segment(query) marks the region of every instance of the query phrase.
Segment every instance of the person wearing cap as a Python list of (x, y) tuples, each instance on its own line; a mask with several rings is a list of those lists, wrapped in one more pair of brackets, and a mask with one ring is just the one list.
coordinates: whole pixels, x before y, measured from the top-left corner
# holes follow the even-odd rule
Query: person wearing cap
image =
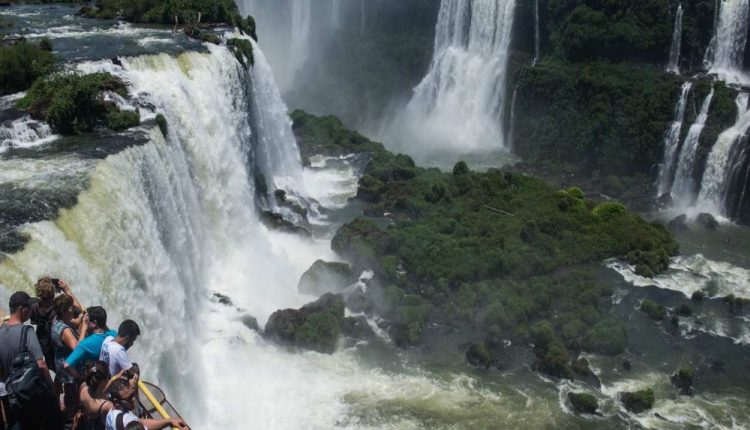
[[(13, 360), (24, 348), (36, 361), (42, 376), (52, 390), (53, 382), (37, 337), (34, 330), (27, 330), (26, 345), (21, 345), (24, 323), (30, 319), (31, 309), (31, 298), (27, 293), (18, 291), (12, 294), (9, 301), (10, 317), (6, 324), (0, 328), (0, 378), (5, 380), (11, 372)], [(8, 412), (8, 429), (12, 430), (19, 429), (27, 430), (37, 428), (34, 424), (28, 423), (23, 411), (16, 406), (4, 409)], [(57, 403), (50, 399), (53, 407), (49, 408), (48, 425), (44, 428), (51, 429), (62, 428), (62, 422), (60, 418), (59, 409), (53, 406)], [(9, 405), (4, 402), (4, 407)]]

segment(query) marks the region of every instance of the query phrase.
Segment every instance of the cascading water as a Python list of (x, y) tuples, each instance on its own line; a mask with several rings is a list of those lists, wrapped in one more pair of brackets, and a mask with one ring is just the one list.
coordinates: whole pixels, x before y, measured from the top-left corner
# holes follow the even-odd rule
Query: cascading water
[(312, 8), (311, 0), (291, 0), (291, 44), (289, 52), (289, 68), (287, 77), (289, 80), (285, 85), (287, 88), (291, 86), (296, 74), (302, 67), (308, 57), (309, 51), (311, 34)]
[(415, 94), (402, 114), (391, 127), (400, 135), (399, 141), (406, 142), (409, 153), (455, 153), (490, 152), (504, 149), (505, 145), (502, 120), (505, 95), (505, 79), (515, 4), (515, 0), (442, 0), (437, 25), (433, 59), (428, 73), (415, 90)]
[(692, 87), (692, 82), (687, 82), (682, 85), (680, 97), (675, 108), (675, 120), (671, 123), (665, 139), (663, 163), (660, 167), (659, 174), (657, 181), (657, 187), (658, 197), (670, 190), (674, 176), (674, 170), (680, 136), (682, 129), (688, 96)]
[(713, 97), (714, 91), (713, 87), (703, 102), (700, 111), (695, 121), (690, 128), (680, 151), (674, 181), (671, 188), (671, 194), (680, 204), (687, 205), (692, 203), (696, 189), (695, 182), (693, 176), (696, 156), (699, 145), (700, 136), (702, 132), (708, 117), (708, 113)]
[(737, 108), (737, 120), (733, 126), (720, 134), (708, 157), (698, 197), (698, 204), (712, 209), (720, 213), (725, 213), (726, 192), (730, 184), (728, 182), (731, 174), (733, 161), (738, 157), (738, 150), (741, 144), (747, 140), (746, 134), (750, 128), (750, 109), (748, 109), (749, 93), (740, 93), (735, 101)]
[(540, 52), (540, 33), (539, 10), (539, 0), (535, 0), (534, 5), (535, 30), (535, 46), (534, 44), (535, 52), (534, 57), (532, 61), (532, 66), (535, 66), (539, 58)]
[(668, 63), (666, 69), (667, 72), (679, 74), (679, 62), (681, 49), (682, 29), (682, 21), (683, 11), (682, 4), (680, 4), (676, 12), (674, 27)]
[(741, 71), (747, 39), (748, 27), (750, 16), (750, 0), (724, 0), (719, 2), (720, 7), (715, 35), (711, 42), (707, 51), (705, 61), (710, 73), (714, 73), (722, 80), (735, 83), (742, 83), (747, 81), (747, 75)]
[(337, 29), (341, 27), (341, 0), (332, 0), (331, 7), (331, 20), (332, 28)]
[(58, 137), (53, 133), (50, 127), (45, 123), (31, 119), (28, 115), (10, 122), (0, 125), (0, 153), (10, 148), (20, 148), (38, 146), (52, 141)]

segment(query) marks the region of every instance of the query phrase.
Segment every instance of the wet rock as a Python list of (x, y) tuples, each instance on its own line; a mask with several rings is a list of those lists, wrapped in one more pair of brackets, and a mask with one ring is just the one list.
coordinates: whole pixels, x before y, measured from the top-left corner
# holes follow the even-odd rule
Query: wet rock
[(726, 364), (723, 362), (719, 361), (715, 361), (711, 363), (710, 368), (712, 372), (717, 373), (726, 373), (727, 369), (726, 368)]
[(691, 296), (691, 300), (698, 301), (700, 301), (704, 299), (705, 297), (705, 292), (701, 290), (696, 290)]
[(358, 340), (369, 340), (375, 337), (375, 334), (368, 323), (366, 318), (362, 316), (356, 317), (347, 317), (342, 320), (342, 333), (351, 338)]
[(626, 409), (634, 413), (639, 413), (652, 408), (655, 400), (653, 390), (651, 388), (632, 392), (620, 392), (620, 400)]
[(568, 399), (575, 412), (579, 414), (595, 414), (598, 408), (598, 402), (596, 398), (592, 395), (585, 393), (581, 393), (569, 392), (568, 395)]
[(228, 296), (218, 293), (213, 293), (211, 297), (211, 301), (215, 303), (217, 303), (228, 306), (233, 306), (233, 302), (232, 301)]
[(677, 315), (681, 316), (682, 317), (687, 317), (692, 315), (693, 313), (692, 309), (689, 305), (685, 304), (681, 304), (676, 310)]
[(719, 226), (718, 222), (712, 214), (706, 213), (701, 213), (697, 216), (696, 220), (698, 223), (707, 229), (712, 230), (717, 230)]
[(687, 216), (685, 213), (674, 218), (667, 223), (667, 228), (671, 231), (677, 232), (678, 231), (685, 231), (689, 230), (687, 223)]
[(321, 260), (316, 260), (313, 264), (301, 277), (298, 284), (298, 291), (303, 294), (309, 294), (318, 296), (329, 292), (338, 293), (342, 291), (356, 281), (356, 276), (348, 264), (339, 262), (328, 262)]
[(112, 63), (117, 66), (122, 67), (123, 67), (122, 61), (117, 57), (113, 57), (111, 60)]
[(367, 298), (365, 292), (359, 287), (347, 295), (345, 299), (346, 307), (355, 313), (363, 312), (367, 312), (371, 310), (371, 304)]
[(260, 219), (263, 224), (270, 229), (272, 229), (284, 232), (296, 234), (307, 237), (311, 237), (312, 235), (310, 231), (303, 227), (298, 226), (291, 222), (284, 219), (282, 215), (269, 211), (262, 211), (260, 215)]
[(670, 378), (672, 383), (678, 390), (681, 395), (686, 395), (691, 396), (693, 393), (693, 387), (692, 389), (693, 382), (694, 372), (692, 368), (681, 368), (674, 374)]
[(492, 351), (485, 342), (478, 342), (470, 346), (466, 352), (465, 356), (468, 363), (473, 366), (488, 369), (493, 365), (494, 361)]
[(260, 332), (259, 325), (256, 318), (250, 315), (245, 315), (240, 318), (241, 322), (248, 328), (259, 333)]
[(667, 192), (663, 194), (658, 198), (658, 203), (660, 207), (667, 208), (673, 206), (674, 202), (674, 200), (671, 194), (672, 193)]
[(629, 361), (631, 360), (623, 360), (622, 364), (621, 362), (622, 369), (626, 370), (627, 371), (631, 371), (632, 369), (632, 363)]
[(588, 360), (584, 358), (579, 358), (572, 362), (570, 366), (574, 373), (580, 376), (587, 377), (593, 374), (590, 367)]
[(339, 337), (342, 332), (342, 326), (344, 318), (344, 305), (342, 296), (327, 293), (314, 302), (307, 304), (298, 310), (292, 309), (278, 310), (271, 315), (266, 325), (264, 335), (268, 338), (285, 345), (293, 346), (330, 354), (334, 352)]

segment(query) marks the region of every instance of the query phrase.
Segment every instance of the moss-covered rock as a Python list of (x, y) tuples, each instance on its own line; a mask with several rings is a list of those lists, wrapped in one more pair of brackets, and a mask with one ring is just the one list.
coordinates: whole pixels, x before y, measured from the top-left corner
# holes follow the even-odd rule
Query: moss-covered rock
[(330, 354), (335, 350), (338, 339), (342, 331), (342, 325), (344, 318), (344, 306), (343, 299), (340, 295), (326, 294), (319, 299), (304, 306), (300, 310), (289, 309), (276, 311), (270, 316), (265, 328), (264, 336), (284, 344)]
[(312, 235), (310, 231), (303, 227), (295, 225), (295, 224), (285, 219), (282, 215), (269, 211), (261, 211), (260, 216), (260, 220), (264, 225), (270, 229), (276, 230), (288, 233), (297, 234), (306, 237), (311, 237)]
[(232, 52), (243, 67), (250, 67), (254, 65), (254, 58), (253, 47), (250, 41), (245, 39), (233, 38), (228, 40), (227, 40), (226, 44)]
[(155, 118), (156, 123), (164, 137), (166, 138), (169, 134), (169, 130), (168, 123), (164, 115), (162, 114), (157, 114)]
[(672, 384), (677, 388), (681, 395), (693, 395), (693, 386), (694, 370), (691, 368), (681, 368), (670, 377)]
[(299, 293), (319, 296), (326, 293), (339, 293), (356, 281), (356, 275), (348, 264), (339, 262), (328, 262), (321, 260), (316, 260), (310, 268), (302, 275), (298, 284)]
[(568, 392), (568, 399), (574, 411), (579, 414), (595, 414), (598, 408), (598, 403), (597, 399), (593, 395), (586, 393), (582, 393)]
[(493, 366), (495, 361), (491, 350), (485, 342), (478, 342), (471, 345), (466, 351), (465, 356), (466, 360), (470, 365), (482, 368), (487, 369)]
[(665, 307), (649, 299), (644, 299), (641, 303), (639, 310), (644, 313), (650, 318), (656, 321), (663, 321), (667, 314), (667, 311)]
[(633, 392), (624, 392), (620, 393), (620, 400), (626, 409), (634, 413), (639, 413), (651, 409), (655, 401), (654, 391), (650, 388)]

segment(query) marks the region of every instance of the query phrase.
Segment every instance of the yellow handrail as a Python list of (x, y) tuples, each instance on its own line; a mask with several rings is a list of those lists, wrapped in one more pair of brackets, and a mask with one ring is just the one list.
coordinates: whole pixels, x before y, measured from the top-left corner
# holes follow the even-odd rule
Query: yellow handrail
[[(163, 419), (169, 419), (171, 418), (164, 408), (163, 408), (161, 404), (141, 380), (138, 380), (138, 386), (141, 391), (153, 406), (156, 411), (161, 415)], [(175, 430), (179, 430), (177, 427), (171, 427)]]

